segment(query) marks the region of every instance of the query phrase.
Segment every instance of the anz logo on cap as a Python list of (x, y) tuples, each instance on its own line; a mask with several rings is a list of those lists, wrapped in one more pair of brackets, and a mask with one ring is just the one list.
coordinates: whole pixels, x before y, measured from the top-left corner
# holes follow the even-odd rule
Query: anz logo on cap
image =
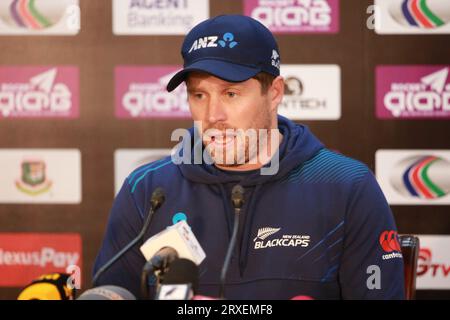
[(226, 47), (233, 48), (238, 44), (237, 40), (236, 42), (232, 33), (228, 32), (223, 35), (223, 38), (218, 41), (216, 41), (220, 38), (217, 36), (208, 36), (199, 38), (194, 41), (188, 53), (190, 53), (197, 50), (205, 48), (218, 47), (218, 44), (219, 45), (224, 48)]

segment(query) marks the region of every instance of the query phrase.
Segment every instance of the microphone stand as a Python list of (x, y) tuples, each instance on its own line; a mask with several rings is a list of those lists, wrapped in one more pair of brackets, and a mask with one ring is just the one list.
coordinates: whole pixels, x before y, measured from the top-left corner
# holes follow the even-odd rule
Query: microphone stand
[(239, 226), (240, 214), (241, 209), (244, 203), (244, 188), (240, 185), (235, 185), (232, 190), (232, 196), (231, 198), (234, 209), (234, 225), (232, 234), (225, 258), (223, 266), (221, 272), (220, 281), (219, 298), (224, 299), (225, 284), (226, 276), (229, 267), (232, 254), (236, 243)]
[(142, 228), (139, 234), (129, 243), (114, 256), (104, 265), (97, 271), (93, 278), (92, 284), (94, 288), (96, 286), (100, 276), (107, 270), (121, 257), (134, 246), (140, 241), (142, 240), (149, 227), (155, 213), (158, 208), (163, 204), (165, 200), (164, 191), (158, 187), (152, 194), (151, 200), (151, 204), (149, 212)]

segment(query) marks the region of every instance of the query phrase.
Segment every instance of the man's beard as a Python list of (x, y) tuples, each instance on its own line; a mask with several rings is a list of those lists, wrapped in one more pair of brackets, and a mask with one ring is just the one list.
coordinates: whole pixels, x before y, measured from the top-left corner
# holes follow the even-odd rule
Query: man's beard
[[(214, 163), (223, 167), (227, 167), (231, 168), (240, 166), (244, 164), (252, 163), (257, 163), (260, 152), (265, 152), (270, 141), (271, 127), (271, 116), (267, 108), (263, 108), (264, 112), (259, 113), (259, 116), (250, 124), (248, 128), (237, 128), (230, 126), (225, 123), (218, 123), (214, 125), (206, 127), (203, 132), (203, 142), (207, 151)], [(218, 138), (213, 138), (209, 135), (205, 134), (210, 132), (220, 137)], [(226, 141), (230, 142), (225, 145)]]

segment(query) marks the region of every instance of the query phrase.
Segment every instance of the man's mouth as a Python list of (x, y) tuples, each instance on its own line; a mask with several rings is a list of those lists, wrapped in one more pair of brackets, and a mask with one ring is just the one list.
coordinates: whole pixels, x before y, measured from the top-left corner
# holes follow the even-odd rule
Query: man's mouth
[(210, 144), (214, 146), (223, 147), (227, 148), (228, 147), (232, 145), (234, 145), (234, 143), (236, 136), (232, 134), (228, 134), (226, 135), (215, 135), (208, 137), (210, 138), (206, 140), (208, 141), (209, 139)]

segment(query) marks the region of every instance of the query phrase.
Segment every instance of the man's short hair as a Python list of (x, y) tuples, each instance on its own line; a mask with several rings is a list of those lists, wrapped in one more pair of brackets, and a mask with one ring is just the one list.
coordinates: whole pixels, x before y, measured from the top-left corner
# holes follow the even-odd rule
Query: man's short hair
[(263, 95), (267, 93), (274, 80), (276, 77), (275, 76), (265, 72), (261, 72), (252, 77), (255, 79), (260, 83), (261, 87), (261, 92)]

